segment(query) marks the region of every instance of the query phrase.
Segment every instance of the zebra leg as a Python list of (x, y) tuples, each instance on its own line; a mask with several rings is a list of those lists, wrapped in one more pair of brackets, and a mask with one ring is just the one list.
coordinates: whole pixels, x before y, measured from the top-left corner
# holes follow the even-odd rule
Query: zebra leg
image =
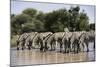
[(72, 52), (75, 52), (75, 44), (73, 42), (72, 47)]
[(56, 46), (53, 42), (53, 51), (55, 51)]
[(53, 41), (52, 46), (52, 50), (54, 51), (56, 47), (56, 44), (55, 43), (57, 42)]
[(28, 46), (28, 50), (31, 50), (31, 48), (29, 44)]
[(28, 50), (30, 50), (30, 47), (28, 42), (27, 45)]
[(87, 52), (89, 52), (88, 41), (86, 41)]
[(77, 54), (80, 50), (80, 48), (78, 40), (76, 40), (77, 50)]
[(32, 45), (33, 50), (35, 48), (35, 44), (33, 40)]
[(31, 50), (30, 46), (28, 44), (28, 50)]
[(54, 48), (54, 50), (55, 50), (58, 44), (58, 41), (56, 39), (55, 44), (56, 44)]
[(23, 39), (21, 46), (22, 44), (22, 50), (24, 50), (25, 46), (25, 39)]
[(62, 52), (62, 43), (60, 43), (60, 52)]
[(80, 43), (79, 45), (80, 49), (80, 51), (84, 52), (84, 43)]
[(28, 49), (31, 50), (32, 44), (30, 41), (29, 44)]
[(67, 49), (67, 53), (69, 53), (69, 49), (67, 44), (66, 49)]
[(46, 52), (47, 48), (48, 50), (47, 43), (46, 41), (44, 47), (44, 52)]
[(24, 46), (22, 44), (22, 50), (24, 50)]
[(45, 51), (45, 41), (43, 39), (42, 43), (43, 41), (42, 50), (44, 53)]
[(19, 47), (17, 47), (17, 50), (19, 50)]
[(80, 48), (78, 42), (77, 45), (77, 54), (80, 50)]
[(22, 48), (22, 50), (24, 50), (25, 42), (22, 42), (21, 46)]
[(51, 43), (51, 52), (53, 49), (52, 45), (53, 46)]
[(67, 53), (71, 52), (70, 51), (70, 45), (68, 41), (67, 43), (67, 50), (68, 48)]
[(43, 51), (43, 44), (41, 40), (40, 43), (41, 47), (40, 45), (40, 51)]
[(94, 46), (93, 47), (95, 52), (95, 39), (94, 41)]
[(74, 43), (74, 52), (77, 53), (78, 53), (79, 47), (78, 40), (75, 40)]
[(75, 54), (75, 50), (76, 46), (75, 44), (72, 44), (72, 50)]
[(66, 39), (64, 42), (64, 50), (65, 48), (64, 53), (66, 53), (67, 45), (66, 47), (67, 43), (66, 45)]
[(64, 48), (64, 50), (65, 48), (64, 53), (66, 53), (66, 44), (63, 45), (65, 45)]
[(24, 43), (22, 46), (22, 50), (24, 50), (25, 46), (24, 48)]
[(17, 41), (17, 50), (19, 50), (19, 41)]
[(78, 44), (75, 44), (74, 51), (74, 53), (78, 53), (79, 52), (79, 48)]
[(78, 53), (78, 44), (76, 43), (75, 42), (73, 47), (74, 49), (74, 53)]
[(72, 44), (70, 42), (69, 46), (70, 44), (70, 52), (74, 51), (72, 49)]
[(51, 42), (50, 45), (51, 48), (50, 51), (54, 50), (53, 49), (53, 42)]

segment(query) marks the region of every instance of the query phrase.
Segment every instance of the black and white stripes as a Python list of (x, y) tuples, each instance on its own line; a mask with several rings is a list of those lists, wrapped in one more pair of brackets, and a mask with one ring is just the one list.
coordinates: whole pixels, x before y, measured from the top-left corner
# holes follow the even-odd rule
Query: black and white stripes
[[(66, 53), (73, 52), (77, 52), (77, 54), (80, 50), (81, 52), (83, 47), (83, 50), (85, 45), (87, 49), (87, 51), (89, 51), (88, 42), (92, 41), (95, 45), (95, 31), (87, 31), (89, 32), (85, 31), (80, 31), (72, 32), (66, 31), (68, 32), (58, 32), (54, 33), (50, 32), (46, 32), (38, 33), (39, 32), (24, 33), (21, 35), (19, 35), (19, 37), (16, 42), (17, 42), (17, 49), (18, 51), (20, 47), (22, 50), (26, 48), (30, 49), (29, 50), (33, 48), (33, 47), (36, 48), (38, 48), (35, 46), (38, 46), (39, 50), (44, 52), (48, 50), (55, 50), (59, 47), (60, 48), (60, 52), (64, 52), (64, 53), (68, 52)], [(94, 44), (94, 48), (95, 50), (95, 46)]]

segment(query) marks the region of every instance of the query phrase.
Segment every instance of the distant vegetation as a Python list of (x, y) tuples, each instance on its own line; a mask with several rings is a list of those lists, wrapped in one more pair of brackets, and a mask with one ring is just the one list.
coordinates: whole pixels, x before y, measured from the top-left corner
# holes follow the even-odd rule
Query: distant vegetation
[(78, 6), (74, 7), (72, 7), (68, 10), (64, 8), (52, 11), (52, 12), (45, 13), (32, 8), (28, 8), (22, 11), (22, 13), (17, 15), (13, 14), (11, 14), (11, 31), (12, 35), (14, 35), (21, 34), (21, 33), (34, 31), (39, 32), (45, 32), (49, 31), (54, 32), (60, 32), (64, 31), (65, 26), (66, 27), (70, 30), (68, 31), (81, 31), (85, 30), (88, 31), (92, 29), (93, 30), (95, 30), (95, 23), (89, 24), (89, 17), (87, 16), (87, 12), (86, 14), (84, 9), (81, 13), (80, 11), (80, 7)]

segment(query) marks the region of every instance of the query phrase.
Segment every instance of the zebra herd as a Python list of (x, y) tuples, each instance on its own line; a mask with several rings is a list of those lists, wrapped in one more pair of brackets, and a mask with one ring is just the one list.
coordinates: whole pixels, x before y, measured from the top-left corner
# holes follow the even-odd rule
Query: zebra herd
[(85, 31), (80, 31), (72, 32), (66, 31), (68, 32), (58, 32), (54, 33), (50, 32), (45, 32), (41, 33), (35, 32), (24, 33), (20, 35), (19, 36), (16, 42), (17, 42), (17, 50), (19, 50), (21, 48), (23, 51), (26, 47), (27, 48), (30, 50), (37, 47), (36, 46), (38, 46), (38, 47), (40, 50), (40, 51), (44, 52), (48, 50), (53, 51), (57, 49), (57, 47), (59, 47), (59, 51), (62, 52), (66, 53), (73, 52), (78, 53), (79, 51), (83, 51), (86, 46), (87, 50), (88, 53), (89, 49), (89, 44), (87, 43), (91, 42), (89, 41), (94, 42), (94, 46), (93, 46), (95, 50), (95, 31), (87, 31), (89, 32)]

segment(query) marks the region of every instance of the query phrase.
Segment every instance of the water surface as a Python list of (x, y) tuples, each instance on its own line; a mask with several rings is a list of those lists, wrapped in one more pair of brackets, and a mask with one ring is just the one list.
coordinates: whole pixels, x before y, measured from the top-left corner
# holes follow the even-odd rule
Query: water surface
[(22, 50), (17, 51), (15, 48), (11, 48), (11, 66), (22, 65), (31, 65), (44, 64), (59, 63), (65, 63), (74, 62), (89, 61), (94, 61), (95, 59), (95, 53), (93, 49), (93, 45), (92, 47), (93, 44), (91, 43), (90, 42), (89, 47), (90, 52), (79, 52), (78, 54), (70, 53), (62, 53), (55, 51), (40, 52), (39, 49), (35, 49), (29, 50), (26, 49), (22, 51)]

